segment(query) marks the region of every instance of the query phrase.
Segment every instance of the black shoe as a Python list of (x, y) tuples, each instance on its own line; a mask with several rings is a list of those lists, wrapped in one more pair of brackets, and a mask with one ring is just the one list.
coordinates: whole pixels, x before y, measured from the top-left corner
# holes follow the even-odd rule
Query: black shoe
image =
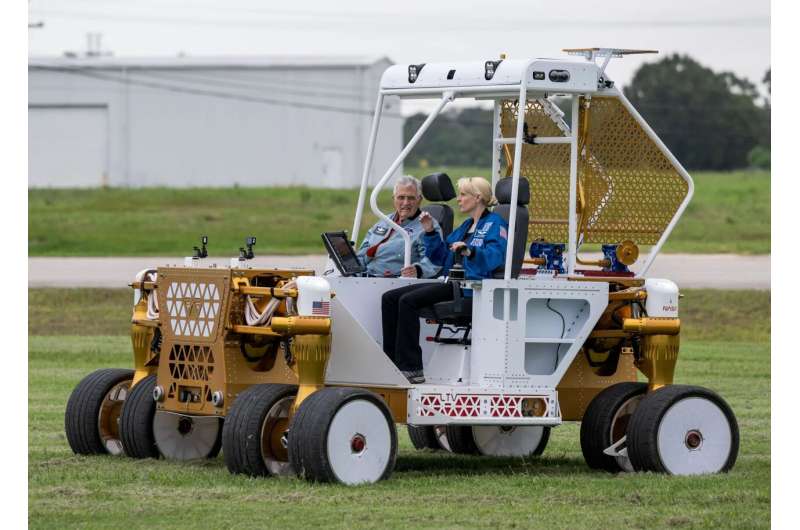
[(415, 370), (411, 371), (400, 371), (407, 379), (411, 384), (420, 384), (425, 382), (424, 374), (422, 370)]

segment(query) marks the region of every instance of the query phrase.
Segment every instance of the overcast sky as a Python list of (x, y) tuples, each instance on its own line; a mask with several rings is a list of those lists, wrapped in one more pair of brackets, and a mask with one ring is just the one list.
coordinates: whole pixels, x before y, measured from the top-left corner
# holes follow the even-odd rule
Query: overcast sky
[[(44, 22), (44, 28), (29, 29), (29, 55), (60, 55), (66, 50), (85, 51), (87, 32), (103, 33), (103, 47), (118, 56), (171, 56), (182, 52), (191, 55), (295, 54), (387, 56), (397, 63), (435, 62), (445, 60), (486, 60), (504, 52), (515, 58), (562, 56), (561, 48), (594, 46), (657, 49), (662, 55), (674, 52), (686, 53), (715, 70), (730, 70), (759, 84), (770, 63), (770, 1), (672, 0), (660, 3), (641, 0), (602, 1), (594, 0), (500, 0), (477, 2), (462, 0), (403, 0), (399, 2), (307, 0), (295, 3), (270, 3), (257, 0), (33, 0), (29, 1), (29, 23)], [(618, 84), (625, 85), (641, 62), (656, 60), (659, 56), (633, 56), (612, 62), (608, 73)]]

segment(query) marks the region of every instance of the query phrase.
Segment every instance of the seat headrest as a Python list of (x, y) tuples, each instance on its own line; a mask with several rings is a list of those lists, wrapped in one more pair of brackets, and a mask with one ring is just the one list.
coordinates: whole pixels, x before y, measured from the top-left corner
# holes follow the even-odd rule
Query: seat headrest
[[(497, 182), (495, 190), (495, 196), (500, 204), (510, 204), (512, 196), (512, 187), (513, 177), (505, 177)], [(528, 204), (530, 200), (530, 192), (528, 179), (524, 177), (520, 177), (519, 181), (519, 185), (517, 205), (523, 206)]]
[(456, 194), (450, 179), (446, 173), (435, 173), (422, 178), (422, 194), (425, 199), (432, 202), (444, 201), (448, 201), (454, 198)]

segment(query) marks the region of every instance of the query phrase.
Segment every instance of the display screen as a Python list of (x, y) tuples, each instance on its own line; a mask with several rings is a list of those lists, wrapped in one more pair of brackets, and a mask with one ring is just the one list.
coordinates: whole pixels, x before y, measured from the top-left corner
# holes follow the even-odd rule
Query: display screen
[(343, 276), (348, 276), (365, 272), (365, 268), (358, 259), (356, 253), (347, 237), (345, 232), (327, 232), (321, 235), (330, 256)]

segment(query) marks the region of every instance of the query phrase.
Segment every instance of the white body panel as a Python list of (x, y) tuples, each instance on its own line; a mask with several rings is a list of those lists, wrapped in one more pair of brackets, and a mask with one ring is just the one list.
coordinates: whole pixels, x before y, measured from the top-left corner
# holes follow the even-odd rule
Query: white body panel
[(296, 281), (298, 291), (297, 304), (297, 311), (299, 316), (330, 316), (331, 287), (328, 281), (324, 278), (313, 276), (299, 276)]
[[(484, 280), (479, 288), (474, 290), (473, 315), (473, 344), (470, 366), (471, 384), (479, 387), (526, 391), (535, 391), (555, 388), (607, 305), (608, 285), (602, 282), (574, 282), (563, 280)], [(562, 322), (556, 311), (564, 316), (563, 332)]]
[[(598, 79), (601, 70), (594, 62), (546, 59), (536, 59), (529, 70), (530, 75), (523, 74), (528, 61), (506, 59), (499, 64), (493, 77), (489, 80), (485, 79), (485, 62), (478, 61), (445, 63), (428, 63), (421, 69), (415, 82), (409, 82), (408, 64), (398, 64), (387, 69), (383, 75), (380, 85), (384, 92), (402, 94), (402, 89), (409, 89), (419, 91), (426, 89), (447, 90), (451, 89), (457, 92), (473, 92), (490, 90), (494, 87), (500, 92), (510, 90), (517, 91), (524, 75), (530, 92), (591, 93), (597, 91)], [(550, 79), (550, 71), (562, 70), (569, 73), (569, 79), (564, 82), (555, 82)], [(534, 79), (532, 72), (541, 72), (545, 79)]]
[(677, 285), (670, 280), (664, 279), (647, 279), (645, 282), (645, 289), (647, 292), (647, 298), (645, 304), (645, 308), (648, 317), (657, 317), (678, 318), (679, 289)]
[[(326, 374), (326, 383), (409, 388), (409, 422), (421, 425), (455, 423), (471, 424), (558, 425), (561, 421), (556, 387), (607, 305), (608, 284), (601, 282), (575, 282), (562, 279), (485, 280), (481, 282), (469, 282), (474, 292), (472, 345), (436, 344), (425, 339), (435, 334), (435, 326), (421, 322), (420, 345), (422, 349), (426, 384), (410, 386), (382, 349), (381, 296), (387, 290), (406, 285), (409, 280), (372, 278), (328, 277), (336, 296), (332, 299), (333, 335), (332, 352)], [(541, 398), (548, 404), (545, 416), (529, 417), (521, 415), (523, 398)]]

